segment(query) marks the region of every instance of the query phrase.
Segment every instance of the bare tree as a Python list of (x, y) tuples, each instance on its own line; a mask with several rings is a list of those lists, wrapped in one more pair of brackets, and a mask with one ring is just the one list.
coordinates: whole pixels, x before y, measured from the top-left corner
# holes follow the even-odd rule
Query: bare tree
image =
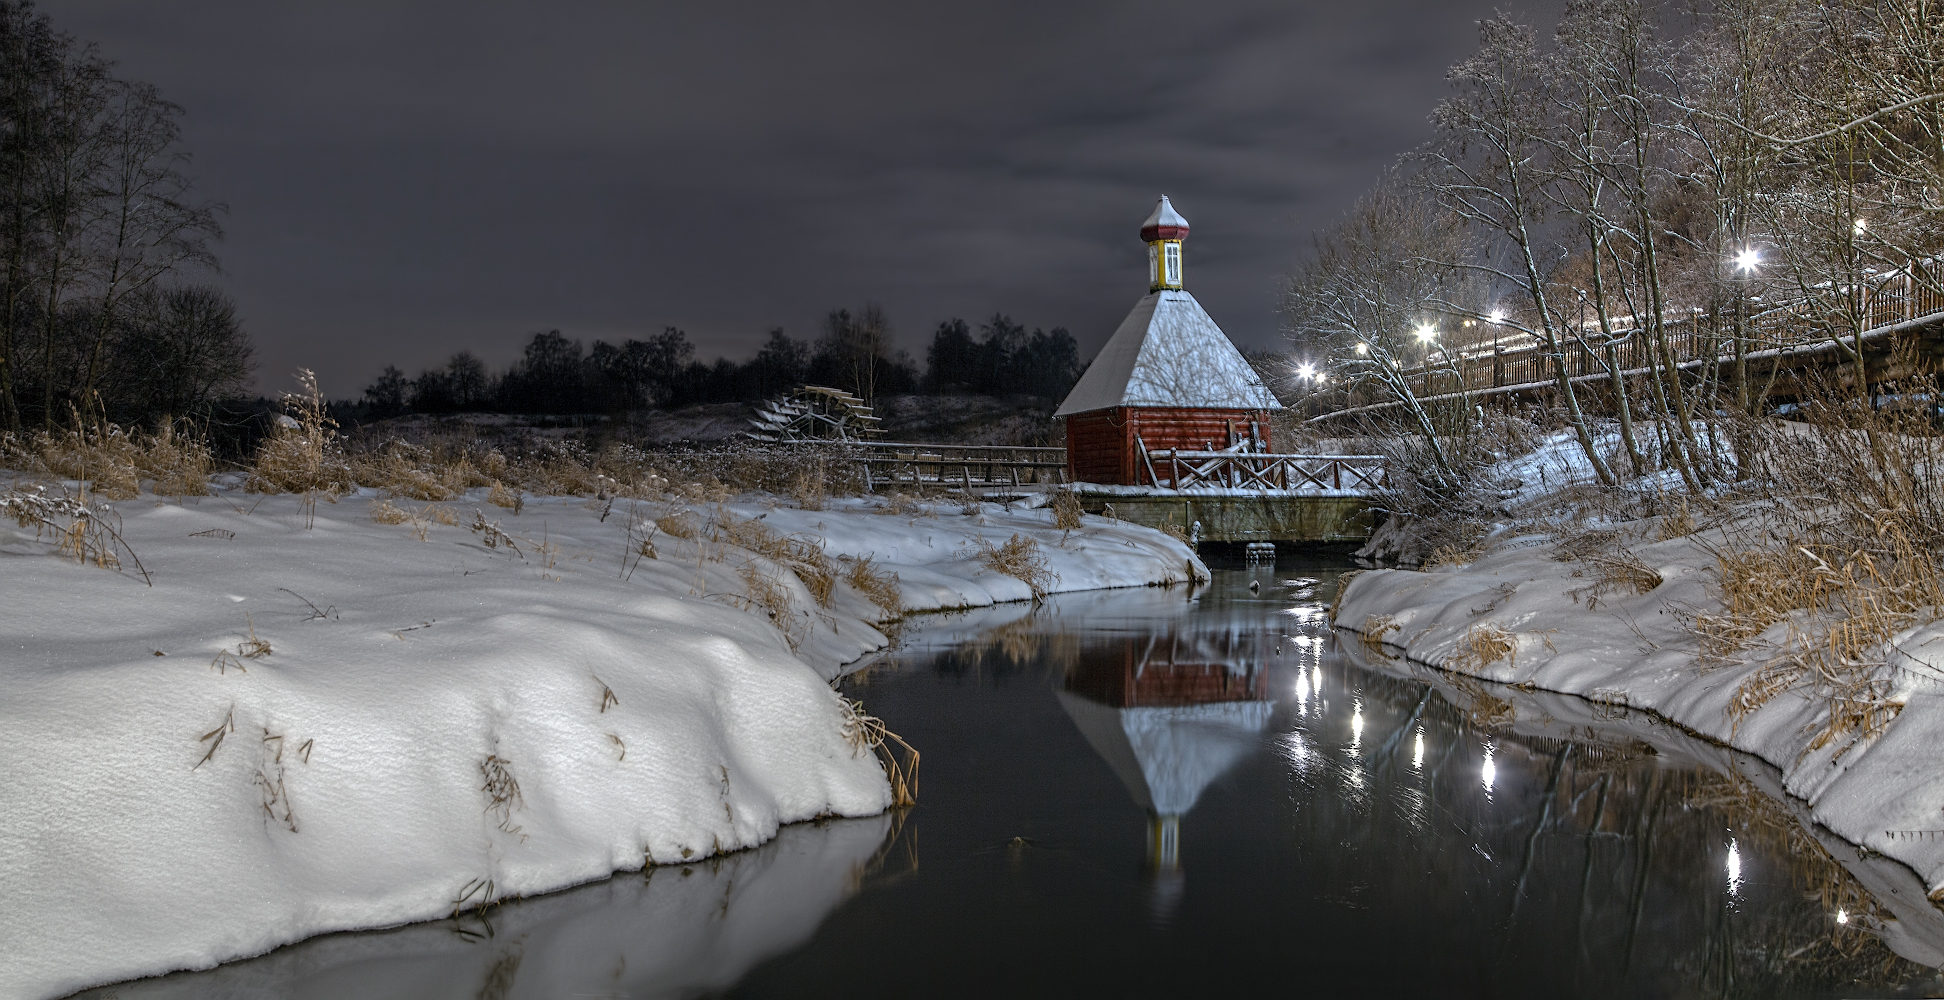
[(826, 319), (827, 349), (833, 352), (850, 382), (849, 388), (868, 405), (874, 402), (880, 377), (890, 362), (892, 329), (881, 305), (869, 302), (854, 316), (846, 309), (833, 310)]
[[(1287, 285), (1283, 306), (1286, 326), (1298, 358), (1318, 367), (1321, 377), (1351, 392), (1364, 392), (1399, 405), (1411, 430), (1421, 438), (1432, 463), (1431, 478), (1444, 487), (1455, 486), (1463, 478), (1461, 464), (1448, 443), (1456, 428), (1439, 411), (1469, 418), (1460, 368), (1418, 331), (1433, 330), (1446, 315), (1447, 303), (1462, 296), (1453, 289), (1461, 273), (1438, 262), (1467, 256), (1466, 237), (1456, 218), (1412, 193), (1395, 170), (1357, 204), (1345, 220), (1316, 237), (1314, 247)], [(1440, 369), (1462, 396), (1456, 406), (1435, 407), (1420, 397)]]
[(112, 81), (102, 120), (104, 156), (95, 246), (91, 248), (96, 291), (96, 327), (80, 392), (85, 399), (95, 392), (109, 335), (124, 297), (189, 264), (215, 265), (207, 240), (221, 235), (213, 206), (190, 202), (190, 181), (179, 169), (187, 157), (178, 149), (180, 107), (162, 99), (152, 84)]
[(253, 349), (228, 297), (207, 285), (167, 288), (151, 286), (127, 295), (114, 326), (113, 344), (102, 376), (127, 417), (135, 418), (184, 417), (207, 413), (213, 403), (247, 391), (254, 367)]
[(1430, 169), (1429, 182), (1444, 206), (1490, 239), (1486, 253), (1450, 263), (1479, 272), (1517, 288), (1530, 305), (1526, 326), (1508, 316), (1507, 323), (1538, 339), (1554, 369), (1554, 386), (1587, 460), (1601, 485), (1615, 485), (1616, 479), (1601, 452), (1570, 376), (1564, 318), (1552, 298), (1550, 264), (1541, 265), (1546, 250), (1541, 231), (1548, 208), (1538, 189), (1546, 182), (1540, 165), (1552, 98), (1532, 29), (1496, 17), (1482, 22), (1480, 52), (1452, 68), (1449, 76), (1457, 93), (1440, 103), (1432, 119), (1443, 135), (1420, 156)]
[(86, 275), (86, 253), (90, 222), (96, 221), (95, 204), (100, 192), (98, 175), (108, 153), (100, 123), (106, 102), (107, 66), (90, 45), (64, 61), (40, 89), (46, 131), (33, 170), (32, 197), (37, 202), (42, 243), (35, 278), (40, 296), (41, 351), (43, 362), (41, 385), (42, 424), (51, 427), (55, 419), (55, 393), (63, 308), (72, 290)]
[(46, 19), (24, 0), (0, 0), (0, 258), (4, 258), (0, 275), (0, 433), (22, 429), (16, 391), (23, 361), (21, 336), (31, 316), (33, 295), (30, 269), (39, 245), (37, 200), (33, 196), (36, 162), (44, 141), (45, 121), (38, 96), (42, 81), (55, 73), (65, 54), (66, 42), (54, 35)]

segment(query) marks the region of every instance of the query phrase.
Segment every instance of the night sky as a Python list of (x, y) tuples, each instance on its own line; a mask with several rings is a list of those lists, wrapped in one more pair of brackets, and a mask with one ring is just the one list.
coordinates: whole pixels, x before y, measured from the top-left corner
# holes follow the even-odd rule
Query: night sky
[[(1277, 343), (1276, 288), (1317, 227), (1337, 219), (1389, 161), (1430, 136), (1426, 118), (1495, 0), (1246, 3), (1046, 2), (802, 4), (452, 3), (68, 0), (42, 4), (58, 28), (98, 43), (126, 76), (152, 82), (187, 109), (184, 133), (202, 195), (228, 204), (222, 275), (259, 347), (259, 387), (275, 392), (298, 365), (317, 369), (327, 395), (354, 396), (388, 362), (412, 372), (468, 347), (497, 367), (513, 360), (532, 331), (555, 328), (591, 344), (681, 326), (705, 355), (747, 356), (773, 326), (809, 338), (832, 306), (883, 302), (904, 347), (920, 358), (939, 319), (1007, 313), (1029, 326), (1067, 326), (1089, 358), (1145, 288), (1145, 251), (1135, 232), (1161, 192), (1192, 222), (1185, 284), (1245, 350)], [(1557, 2), (1534, 0), (1520, 7), (1549, 28)]]

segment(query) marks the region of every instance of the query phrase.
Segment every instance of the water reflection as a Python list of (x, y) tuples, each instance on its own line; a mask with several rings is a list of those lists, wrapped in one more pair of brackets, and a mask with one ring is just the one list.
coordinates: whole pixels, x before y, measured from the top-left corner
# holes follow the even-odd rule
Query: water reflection
[[(984, 702), (997, 697), (1010, 723), (1032, 708), (1020, 688), (1046, 681), (1054, 703), (1133, 814), (1090, 806), (1142, 832), (1145, 937), (1117, 921), (1115, 892), (1078, 859), (1108, 852), (1108, 840), (1066, 821), (1039, 827), (1049, 841), (1067, 829), (1079, 858), (1006, 873), (1036, 879), (1037, 898), (1073, 896), (1073, 909), (1052, 908), (1069, 961), (1082, 956), (1093, 975), (1082, 988), (1155, 994), (1164, 980), (1207, 991), (1245, 979), (1194, 957), (1199, 954), (1276, 954), (1305, 968), (1305, 981), (1362, 992), (1434, 991), (1691, 996), (1843, 995), (1936, 989), (1930, 967), (1944, 960), (1944, 923), (1910, 870), (1858, 852), (1803, 819), (1766, 765), (1605, 706), (1435, 673), (1350, 641), (1341, 649), (1322, 612), (1333, 582), (1325, 572), (1307, 575), (1229, 572), (1210, 589), (1066, 596), (953, 635), (950, 644), (907, 649), (904, 671), (872, 679), (866, 698), (897, 697), (904, 727), (919, 730), (932, 698), (958, 729), (998, 729)], [(1100, 971), (1128, 940), (1149, 941), (1135, 977)], [(1082, 771), (1063, 767), (1057, 794), (1092, 803)], [(1029, 751), (1046, 771), (1060, 741), (1036, 729)], [(1018, 937), (979, 928), (977, 938), (1021, 948)], [(778, 965), (799, 973), (818, 964), (801, 952)], [(782, 972), (738, 991), (768, 994)], [(939, 960), (921, 938), (898, 944)]]
[[(1944, 986), (1927, 968), (1944, 963), (1944, 920), (1908, 868), (1859, 851), (1809, 822), (1767, 766), (1606, 705), (1442, 675), (1331, 634), (1321, 610), (1334, 595), (1332, 574), (1258, 568), (1221, 574), (1213, 588), (1086, 593), (920, 621), (907, 646), (846, 686), (926, 753), (922, 805), (899, 818), (794, 828), (763, 850), (513, 904), (493, 914), (491, 929), (442, 923), (380, 934), (333, 936), (211, 973), (114, 987), (117, 996), (800, 996), (807, 992), (951, 996), (1228, 995), (1280, 980), (1312, 993), (1361, 995), (1764, 996), (1920, 995)], [(918, 828), (924, 827), (925, 867), (915, 865)]]
[(1267, 671), (1259, 660), (1255, 634), (1229, 629), (1165, 630), (1137, 636), (1125, 635), (1081, 643), (1056, 696), (1069, 718), (1149, 817), (1147, 867), (1156, 875), (1156, 918), (1167, 920), (1180, 896), (1180, 823), (1207, 786), (1256, 749), (1274, 707), (1267, 697)]
[(688, 865), (655, 867), (550, 895), (510, 902), (477, 915), (378, 932), (328, 935), (206, 972), (182, 973), (89, 991), (80, 997), (155, 1000), (170, 998), (437, 998), (501, 1000), (531, 997), (681, 997), (726, 989), (760, 961), (803, 944), (832, 910), (853, 894), (893, 846), (896, 816), (791, 825), (765, 846)]

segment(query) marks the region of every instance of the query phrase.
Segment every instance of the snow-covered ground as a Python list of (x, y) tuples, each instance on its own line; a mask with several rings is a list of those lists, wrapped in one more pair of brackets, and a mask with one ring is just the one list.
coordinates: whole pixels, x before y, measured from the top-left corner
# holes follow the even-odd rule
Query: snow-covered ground
[[(529, 497), (520, 515), (487, 504), (481, 493), (445, 506), (460, 524), (439, 524), (425, 505), (399, 503), (418, 523), (375, 524), (370, 494), (306, 507), (304, 497), (227, 494), (178, 502), (146, 495), (115, 505), (126, 540), (154, 580), (63, 560), (30, 529), (0, 528), (0, 757), (8, 776), (0, 786), (0, 998), (52, 997), (92, 985), (251, 955), (319, 933), (436, 918), (496, 898), (545, 892), (652, 863), (679, 862), (764, 843), (786, 822), (881, 813), (892, 797), (879, 763), (846, 734), (854, 716), (825, 680), (884, 642), (886, 611), (840, 578), (823, 603), (790, 568), (733, 543), (711, 523), (742, 519), (895, 573), (904, 611), (977, 606), (1030, 597), (1029, 585), (986, 567), (977, 549), (1021, 535), (1038, 543), (1054, 591), (1173, 582), (1207, 573), (1185, 545), (1156, 531), (1093, 517), (1066, 533), (1046, 510), (923, 508), (889, 516), (877, 500), (833, 500), (820, 512), (746, 501), (691, 506), (692, 538), (652, 531), (653, 558), (639, 552), (653, 518), (682, 515), (678, 505)], [(504, 535), (467, 529), (477, 510)]]
[[(1806, 803), (1812, 818), (1843, 838), (1909, 865), (1934, 899), (1944, 884), (1944, 677), (1944, 623), (1927, 624), (1895, 637), (1887, 670), (1902, 712), (1872, 741), (1837, 739), (1817, 749), (1811, 745), (1829, 720), (1827, 703), (1798, 692), (1783, 693), (1737, 721), (1728, 713), (1731, 696), (1787, 639), (1786, 620), (1758, 638), (1738, 663), (1705, 662), (1683, 616), (1721, 608), (1713, 571), (1726, 540), (1719, 528), (1658, 541), (1657, 519), (1620, 526), (1622, 544), (1663, 579), (1645, 594), (1625, 585), (1604, 587), (1588, 563), (1555, 559), (1559, 549), (1551, 535), (1505, 532), (1488, 540), (1485, 554), (1470, 565), (1428, 571), (1373, 570), (1347, 581), (1335, 620), (1417, 663), (1533, 689), (1577, 695), (1605, 705), (1648, 710), (1710, 740), (1745, 751), (1779, 768), (1786, 791)], [(1499, 657), (1491, 647), (1502, 633), (1510, 653)]]

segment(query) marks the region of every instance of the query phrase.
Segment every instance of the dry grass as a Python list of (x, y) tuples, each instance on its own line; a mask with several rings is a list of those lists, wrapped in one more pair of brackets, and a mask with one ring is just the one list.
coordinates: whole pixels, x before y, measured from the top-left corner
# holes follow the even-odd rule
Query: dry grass
[(253, 616), (246, 614), (248, 637), (239, 643), (236, 654), (243, 659), (259, 659), (269, 656), (273, 651), (270, 643), (266, 640), (259, 637), (254, 630)]
[(329, 496), (350, 492), (355, 486), (353, 473), (340, 442), (335, 420), (330, 417), (313, 373), (303, 369), (297, 376), (303, 391), (283, 395), (285, 413), (260, 447), (249, 469), (245, 489), (258, 493), (318, 493)]
[(901, 614), (903, 610), (899, 579), (895, 573), (885, 571), (875, 566), (870, 556), (856, 558), (840, 557), (848, 565), (843, 575), (847, 583), (888, 614), (895, 616)]
[(1047, 587), (1057, 580), (1057, 575), (1052, 572), (1036, 540), (1015, 533), (1003, 546), (995, 546), (982, 537), (975, 539), (978, 558), (982, 565), (995, 572), (1016, 578), (1027, 584), (1035, 601), (1043, 600), (1048, 593)]
[(689, 512), (678, 512), (655, 519), (654, 524), (663, 533), (679, 539), (694, 539), (700, 534), (700, 527), (694, 517)]
[[(866, 713), (861, 702), (838, 696), (843, 715), (842, 733), (857, 752), (870, 751), (876, 754), (892, 786), (894, 809), (916, 805), (917, 783), (920, 755), (909, 743), (887, 728), (883, 721)], [(898, 749), (904, 751), (901, 761)]]
[(1083, 510), (1076, 492), (1072, 489), (1062, 488), (1053, 491), (1048, 506), (1054, 515), (1056, 527), (1064, 531), (1074, 530), (1081, 526)]
[(1681, 498), (1675, 504), (1673, 510), (1662, 516), (1656, 528), (1655, 535), (1657, 541), (1665, 541), (1691, 535), (1699, 529), (1686, 498)]
[(512, 510), (516, 516), (520, 513), (524, 505), (524, 497), (518, 489), (510, 489), (496, 479), (490, 482), (490, 491), (487, 499), (489, 503), (502, 508)]
[(27, 436), (0, 435), (0, 463), (29, 473), (79, 481), (87, 485), (89, 491), (110, 499), (130, 499), (138, 494), (143, 480), (151, 480), (154, 494), (169, 496), (206, 496), (213, 460), (206, 442), (168, 422), (147, 435), (105, 422), (92, 423), (70, 408), (71, 429), (53, 432), (39, 430)]
[(215, 728), (199, 737), (198, 742), (210, 744), (203, 757), (192, 767), (193, 771), (211, 760), (224, 741), (227, 735), (235, 730), (233, 705), (226, 713), (224, 720)]
[(1445, 544), (1435, 547), (1429, 556), (1421, 563), (1420, 570), (1429, 571), (1442, 566), (1458, 566), (1467, 565), (1483, 555), (1484, 551), (1481, 545), (1475, 543), (1467, 545)]
[[(1944, 600), (1944, 579), (1939, 560), (1944, 547), (1944, 443), (1921, 410), (1881, 409), (1835, 392), (1821, 392), (1806, 402), (1807, 426), (1763, 428), (1751, 450), (1757, 474), (1774, 484), (1768, 501), (1757, 505), (1716, 553), (1722, 613), (1696, 616), (1693, 624), (1710, 656), (1727, 660), (1770, 627), (1786, 622), (1786, 635), (1739, 687), (1728, 709), (1735, 723), (1783, 693), (1798, 693), (1827, 707), (1823, 724), (1808, 741), (1809, 752), (1841, 743), (1839, 754), (1881, 732), (1902, 707), (1889, 699), (1894, 675), (1892, 637), (1907, 628), (1936, 619)], [(1938, 387), (1928, 377), (1901, 388), (1929, 399)]]
[(1342, 603), (1350, 587), (1351, 580), (1362, 574), (1365, 570), (1352, 570), (1339, 574), (1336, 581), (1336, 593), (1326, 612), (1330, 622), (1335, 623)]
[(901, 492), (894, 491), (885, 497), (885, 504), (878, 509), (877, 513), (894, 516), (900, 516), (920, 514), (924, 512), (924, 507), (911, 497)]
[(475, 519), (468, 529), (482, 536), (483, 543), (490, 549), (506, 548), (511, 555), (519, 555), (523, 561), (526, 556), (512, 536), (500, 528), (497, 521), (487, 522), (482, 512), (475, 510)]
[(789, 494), (801, 510), (823, 511), (827, 497), (826, 476), (826, 461), (819, 457), (810, 461), (802, 472), (792, 479)]
[(1799, 610), (1824, 608), (1842, 580), (1808, 552), (1802, 541), (1791, 536), (1779, 544), (1739, 545), (1718, 551), (1716, 571), (1723, 610), (1718, 614), (1696, 616), (1696, 624), (1706, 657), (1725, 657), (1735, 652), (1760, 633)]
[(411, 519), (411, 515), (406, 511), (395, 506), (388, 500), (380, 499), (373, 502), (370, 508), (370, 516), (374, 522), (386, 525), (396, 525), (405, 523)]
[(828, 606), (837, 577), (837, 566), (823, 551), (820, 545), (807, 539), (779, 534), (757, 519), (738, 519), (725, 509), (719, 509), (713, 519), (717, 539), (750, 551), (795, 573), (819, 605)]
[(125, 554), (147, 584), (152, 585), (149, 574), (121, 534), (119, 517), (105, 504), (91, 501), (85, 492), (73, 493), (63, 486), (51, 493), (46, 486), (14, 487), (0, 495), (0, 512), (11, 517), (22, 527), (35, 527), (37, 540), (49, 540), (61, 554), (81, 563), (111, 569), (122, 569), (121, 556)]
[(1497, 624), (1489, 623), (1470, 627), (1451, 664), (1451, 669), (1462, 671), (1476, 671), (1501, 661), (1510, 661), (1514, 657), (1517, 646), (1517, 636)]
[(1385, 652), (1385, 638), (1389, 633), (1401, 630), (1401, 626), (1393, 621), (1392, 616), (1386, 615), (1372, 615), (1367, 617), (1361, 628), (1357, 630), (1360, 643), (1368, 649), (1381, 653)]
[(490, 800), (486, 812), (496, 816), (498, 828), (505, 832), (517, 835), (525, 839), (520, 827), (512, 824), (512, 814), (516, 809), (523, 808), (523, 799), (519, 784), (513, 774), (511, 762), (493, 753), (486, 756), (479, 765), (484, 781), (482, 788)]

